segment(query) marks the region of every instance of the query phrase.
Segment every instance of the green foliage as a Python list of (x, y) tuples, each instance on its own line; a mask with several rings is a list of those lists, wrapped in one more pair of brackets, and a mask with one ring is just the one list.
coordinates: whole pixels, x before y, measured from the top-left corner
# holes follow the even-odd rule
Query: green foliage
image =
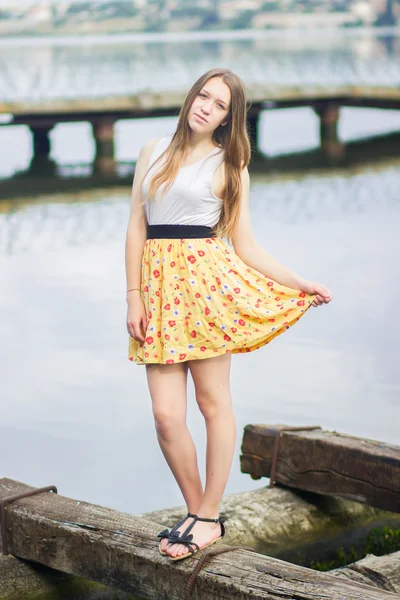
[(367, 537), (365, 549), (365, 553), (371, 553), (378, 556), (394, 552), (400, 550), (400, 529), (393, 529), (386, 527), (382, 529), (376, 528), (372, 529)]
[(261, 7), (260, 12), (279, 12), (283, 9), (279, 0), (275, 0), (272, 2), (264, 2), (264, 3)]
[(344, 28), (348, 28), (359, 27), (363, 26), (363, 23), (361, 19), (357, 19), (359, 20), (354, 20), (354, 21), (349, 23), (345, 23), (342, 25)]
[(254, 16), (254, 11), (250, 10), (245, 10), (239, 14), (236, 18), (232, 20), (231, 24), (231, 28), (236, 29), (247, 29), (252, 27), (252, 20)]
[(362, 549), (358, 550), (352, 545), (350, 550), (347, 554), (343, 547), (337, 548), (336, 558), (326, 561), (311, 561), (308, 566), (314, 570), (325, 571), (345, 566), (363, 558), (368, 554), (372, 554), (379, 556), (392, 553), (400, 550), (400, 529), (394, 529), (387, 527), (381, 528), (372, 528), (366, 537)]

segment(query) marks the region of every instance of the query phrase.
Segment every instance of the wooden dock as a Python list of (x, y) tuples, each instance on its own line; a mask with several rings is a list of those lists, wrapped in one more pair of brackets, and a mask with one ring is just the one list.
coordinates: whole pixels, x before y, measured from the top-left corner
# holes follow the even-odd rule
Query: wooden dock
[[(109, 95), (97, 97), (83, 96), (58, 99), (45, 98), (39, 101), (29, 99), (9, 101), (0, 100), (0, 113), (13, 114), (13, 124), (39, 124), (52, 123), (54, 119), (74, 121), (101, 115), (114, 119), (129, 118), (143, 118), (159, 116), (175, 116), (182, 105), (188, 90), (186, 88), (181, 90), (171, 90), (139, 92), (135, 94)], [(250, 107), (250, 115), (262, 109), (283, 108), (299, 106), (320, 105), (328, 103), (344, 106), (365, 106), (385, 108), (400, 108), (400, 88), (383, 86), (361, 85), (278, 85), (249, 83), (245, 86)]]
[[(51, 151), (50, 132), (57, 123), (87, 121), (91, 124), (95, 145), (95, 166), (98, 171), (106, 173), (113, 169), (115, 152), (115, 139), (114, 126), (117, 120), (177, 116), (186, 96), (187, 89), (180, 90), (148, 91), (131, 94), (86, 97), (82, 96), (58, 99), (45, 98), (39, 101), (27, 99), (10, 101), (0, 100), (0, 114), (12, 115), (12, 125), (28, 125), (32, 131), (34, 156), (38, 158), (49, 158)], [(246, 85), (248, 97), (248, 128), (253, 149), (256, 153), (258, 146), (258, 130), (260, 113), (265, 110), (306, 106), (311, 107), (319, 117), (320, 146), (329, 159), (338, 160), (343, 156), (344, 146), (339, 139), (338, 130), (341, 106), (370, 107), (389, 109), (400, 109), (400, 87), (346, 85), (332, 86), (326, 85), (288, 86), (250, 83)]]
[[(63, 496), (47, 488), (35, 494), (35, 487), (3, 477), (0, 481), (2, 551), (24, 560), (32, 561), (68, 574), (89, 579), (144, 599), (155, 600), (162, 597), (171, 600), (218, 598), (222, 600), (242, 600), (298, 598), (305, 600), (383, 600), (398, 597), (399, 552), (383, 560), (382, 575), (368, 579), (368, 566), (356, 567), (340, 574), (323, 573), (255, 552), (252, 548), (217, 544), (185, 561), (174, 563), (158, 552), (157, 532), (162, 529), (161, 525), (143, 518)], [(305, 464), (303, 471), (317, 472), (321, 462), (321, 452), (308, 450), (299, 452), (299, 445), (313, 439), (314, 449), (322, 449), (322, 456), (326, 451), (328, 439), (335, 444), (339, 472), (345, 471), (343, 462), (355, 464), (359, 470), (369, 452), (375, 452), (375, 462), (385, 474), (379, 481), (378, 489), (389, 486), (390, 495), (384, 495), (384, 504), (388, 505), (390, 498), (395, 508), (398, 480), (396, 473), (400, 451), (399, 447), (324, 431), (318, 428), (307, 431), (307, 427), (302, 431), (282, 431), (276, 462), (275, 480), (282, 478), (282, 468), (288, 457), (288, 439), (291, 443), (298, 467)], [(243, 440), (257, 427), (266, 430), (257, 437), (257, 455), (264, 456), (274, 434), (276, 441), (282, 426), (247, 426)], [(344, 450), (351, 437), (354, 452), (345, 459)], [(369, 502), (369, 497), (354, 493), (354, 487), (358, 484), (353, 483), (353, 497)], [(368, 475), (360, 478), (360, 490), (367, 484)], [(323, 478), (321, 493), (333, 493), (327, 487)], [(6, 586), (7, 582), (0, 582), (0, 598), (8, 600), (7, 596), (1, 594), (1, 585)], [(356, 439), (361, 452), (355, 453)], [(21, 494), (33, 494), (26, 497), (14, 497)], [(296, 436), (303, 438), (294, 445)], [(205, 568), (201, 569), (203, 560), (207, 560)], [(196, 567), (200, 567), (199, 574), (193, 572)], [(371, 480), (377, 474), (372, 469)], [(336, 493), (343, 496), (337, 487)], [(374, 500), (379, 494), (370, 496)]]
[[(354, 500), (382, 509), (400, 513), (400, 450), (398, 446), (329, 431), (324, 431), (319, 428), (308, 431), (304, 429), (280, 432), (280, 426), (256, 425), (245, 426), (242, 446), (241, 465), (242, 472), (250, 474), (255, 479), (265, 476), (286, 486)], [(279, 440), (279, 449), (275, 448)]]
[[(400, 109), (400, 73), (398, 57), (398, 29), (382, 35), (370, 31), (361, 33), (337, 32), (334, 38), (326, 39), (324, 35), (296, 35), (284, 36), (263, 31), (262, 38), (234, 39), (202, 39), (195, 36), (188, 40), (130, 41), (111, 37), (106, 43), (88, 39), (83, 46), (66, 40), (23, 43), (0, 47), (0, 124), (25, 124), (31, 128), (35, 156), (46, 157), (50, 155), (50, 131), (59, 122), (86, 121), (91, 124), (96, 145), (96, 159), (100, 169), (108, 169), (110, 160), (114, 155), (114, 125), (118, 120), (168, 116), (177, 116), (187, 93), (196, 78), (209, 69), (219, 65), (229, 68), (241, 76), (246, 87), (249, 106), (248, 117), (250, 138), (256, 151), (260, 112), (265, 110), (304, 106), (311, 107), (320, 119), (321, 146), (328, 157), (335, 159), (343, 153), (338, 134), (339, 111), (342, 106), (360, 106), (393, 109)], [(361, 55), (358, 50), (360, 42), (365, 50)], [(12, 65), (12, 78), (9, 72), (8, 64)]]
[[(15, 556), (42, 564), (66, 573), (87, 578), (146, 599), (157, 600), (162, 597), (172, 600), (182, 600), (189, 576), (199, 559), (198, 555), (177, 565), (158, 553), (156, 536), (160, 526), (131, 515), (69, 498), (50, 492), (40, 494), (15, 501), (8, 506), (8, 524), (7, 528), (8, 552)], [(356, 600), (383, 600), (398, 597), (394, 594), (355, 582), (345, 580), (245, 550), (237, 549), (212, 557), (212, 568), (200, 572), (195, 581), (196, 599), (244, 600), (244, 598), (278, 600), (289, 597), (298, 597), (307, 600), (319, 598), (327, 600), (342, 600), (347, 597)], [(29, 485), (3, 478), (0, 482), (0, 501), (9, 496), (30, 490)]]

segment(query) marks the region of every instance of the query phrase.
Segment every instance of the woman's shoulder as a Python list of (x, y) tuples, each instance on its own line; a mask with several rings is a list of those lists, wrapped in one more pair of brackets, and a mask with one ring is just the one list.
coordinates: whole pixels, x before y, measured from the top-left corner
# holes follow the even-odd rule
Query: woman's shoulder
[(164, 138), (153, 138), (149, 140), (142, 146), (141, 150), (141, 153), (150, 155), (158, 144)]
[(148, 164), (151, 157), (153, 153), (158, 146), (166, 138), (153, 138), (147, 141), (141, 148), (138, 158), (138, 164)]
[(167, 147), (170, 141), (172, 136), (162, 136), (164, 137), (153, 138), (149, 140), (142, 146), (141, 153), (145, 156), (149, 158), (156, 149), (157, 148), (161, 148), (163, 151)]

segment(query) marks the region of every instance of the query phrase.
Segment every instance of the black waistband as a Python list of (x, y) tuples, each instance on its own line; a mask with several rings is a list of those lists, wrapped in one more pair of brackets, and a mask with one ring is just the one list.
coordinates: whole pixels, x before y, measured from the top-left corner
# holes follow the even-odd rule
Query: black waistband
[(158, 225), (149, 225), (147, 229), (147, 239), (158, 238), (170, 238), (174, 239), (195, 238), (210, 238), (215, 237), (215, 233), (211, 227), (199, 225), (162, 224)]

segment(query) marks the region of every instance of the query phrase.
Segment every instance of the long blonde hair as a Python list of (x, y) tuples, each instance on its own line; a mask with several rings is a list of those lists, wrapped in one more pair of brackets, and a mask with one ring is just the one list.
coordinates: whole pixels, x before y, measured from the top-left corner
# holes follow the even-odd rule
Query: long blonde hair
[(224, 126), (220, 125), (214, 130), (212, 138), (216, 144), (224, 149), (225, 185), (222, 195), (223, 203), (220, 218), (214, 229), (217, 235), (226, 237), (231, 241), (240, 211), (240, 201), (242, 189), (241, 180), (241, 172), (243, 168), (248, 166), (251, 156), (251, 149), (247, 127), (247, 121), (246, 116), (247, 110), (245, 89), (242, 80), (229, 69), (221, 68), (216, 68), (206, 72), (197, 80), (189, 91), (179, 114), (178, 125), (170, 143), (167, 148), (149, 168), (146, 173), (165, 155), (166, 159), (165, 164), (152, 178), (149, 184), (149, 191), (145, 201), (154, 196), (158, 188), (164, 183), (163, 195), (170, 188), (176, 177), (181, 163), (188, 147), (190, 136), (190, 128), (188, 122), (188, 115), (193, 102), (209, 79), (219, 76), (228, 86), (231, 93), (231, 100), (229, 112)]

